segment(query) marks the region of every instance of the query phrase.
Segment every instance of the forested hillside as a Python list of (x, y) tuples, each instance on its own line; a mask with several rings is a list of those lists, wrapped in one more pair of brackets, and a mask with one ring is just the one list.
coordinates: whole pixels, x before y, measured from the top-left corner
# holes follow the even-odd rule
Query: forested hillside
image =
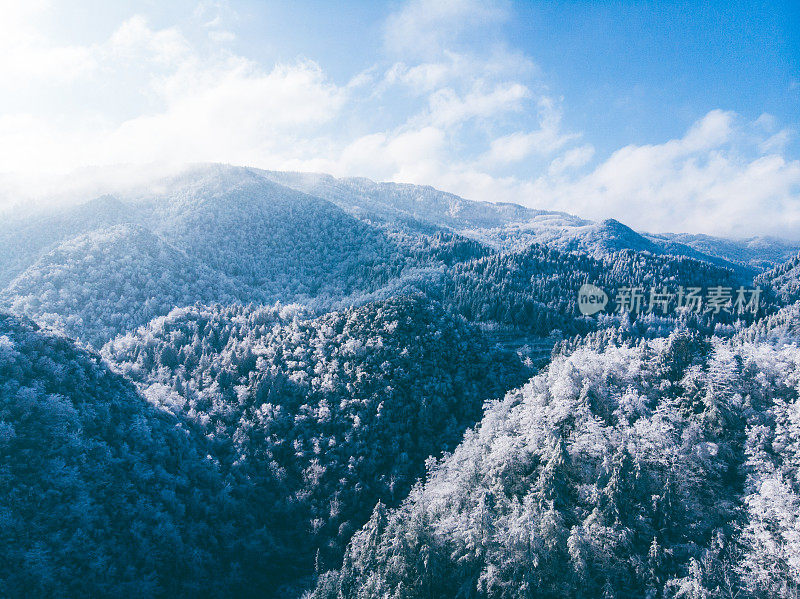
[(757, 277), (756, 282), (763, 285), (772, 287), (781, 297), (784, 301), (789, 302), (800, 300), (800, 253), (798, 255), (787, 261), (776, 266), (772, 269), (763, 273)]
[(108, 196), (97, 198), (73, 207), (34, 211), (24, 216), (17, 216), (0, 221), (0, 286), (5, 286), (45, 254), (62, 242), (79, 235), (95, 230), (133, 221), (133, 215), (130, 208), (115, 198)]
[(136, 198), (132, 202), (142, 210), (144, 223), (155, 232), (210, 267), (249, 285), (254, 285), (276, 297), (286, 298), (293, 295), (343, 294), (358, 289), (374, 289), (396, 274), (398, 263), (402, 263), (402, 253), (378, 231), (347, 214), (329, 202), (280, 186), (247, 169), (212, 166), (194, 170), (164, 182), (165, 191), (161, 196)]
[(757, 321), (737, 335), (737, 338), (747, 341), (754, 342), (772, 341), (778, 343), (794, 343), (800, 339), (800, 301), (782, 308), (776, 313)]
[[(567, 334), (584, 333), (595, 327), (596, 319), (581, 318), (577, 306), (577, 291), (585, 282), (597, 285), (608, 293), (610, 302), (606, 312), (612, 313), (617, 307), (614, 301), (617, 291), (623, 287), (640, 287), (647, 294), (651, 288), (667, 288), (676, 291), (680, 287), (723, 285), (734, 289), (744, 281), (737, 272), (692, 259), (658, 256), (630, 251), (621, 251), (598, 258), (574, 252), (562, 252), (543, 246), (533, 245), (521, 252), (507, 252), (457, 264), (445, 279), (443, 295), (468, 319), (483, 322), (494, 322), (511, 326), (543, 336), (556, 328)], [(721, 321), (732, 320), (729, 315), (719, 315)], [(766, 294), (763, 308), (771, 308)]]
[[(615, 242), (617, 234), (594, 231), (606, 248), (596, 256), (534, 244), (521, 250), (501, 252), (437, 226), (405, 218), (394, 221), (358, 221), (331, 204), (270, 182), (254, 170), (207, 166), (163, 182), (157, 195), (130, 195), (124, 205), (113, 199), (109, 211), (141, 224), (101, 228), (63, 242), (27, 268), (0, 295), (5, 307), (57, 328), (98, 348), (119, 333), (128, 332), (177, 306), (210, 303), (300, 301), (324, 310), (343, 299), (352, 304), (415, 290), (434, 297), (473, 321), (520, 329), (521, 334), (547, 336), (556, 328), (566, 334), (589, 331), (595, 324), (579, 318), (575, 295), (581, 284), (591, 282), (605, 288), (611, 295), (621, 286), (699, 286), (722, 285), (734, 288), (747, 281), (746, 273), (702, 260), (620, 249), (632, 244)], [(50, 226), (42, 226), (52, 239), (57, 237)]]
[(3, 314), (0, 318), (0, 556), (0, 594), (7, 597), (213, 597), (258, 596), (274, 575), (280, 552), (264, 523), (263, 512), (247, 501), (248, 489), (243, 479), (223, 476), (218, 462), (210, 455), (208, 441), (189, 424), (138, 396), (131, 382), (111, 372), (98, 356), (79, 349), (66, 338), (41, 331), (31, 322)]
[(364, 523), (376, 501), (398, 504), (424, 470), (425, 459), (456, 446), (464, 430), (480, 418), (482, 403), (520, 384), (528, 375), (516, 356), (488, 346), (479, 333), (461, 319), (447, 315), (438, 305), (420, 297), (392, 300), (314, 318), (295, 307), (251, 308), (233, 307), (178, 309), (135, 333), (109, 342), (103, 354), (126, 377), (136, 382), (150, 400), (201, 427), (224, 467), (245, 471), (275, 519), (282, 523), (274, 532), (289, 550), (287, 577), (312, 573), (316, 558), (318, 566), (337, 563), (350, 535)]
[(88, 343), (99, 349), (105, 342), (119, 334), (145, 324), (155, 317), (167, 314), (173, 307), (215, 302), (257, 301), (263, 294), (243, 284), (237, 282), (193, 259), (147, 230), (137, 226), (121, 225), (80, 236), (63, 243), (40, 259), (0, 293), (0, 300), (16, 313), (28, 316), (43, 324), (63, 330), (74, 338)]
[(584, 348), (559, 358), (521, 389), (488, 407), (480, 426), (466, 435), (458, 449), (435, 466), (399, 509), (389, 510), (379, 503), (367, 525), (353, 537), (341, 571), (322, 575), (313, 597), (793, 597), (800, 582), (797, 567), (796, 509), (800, 487), (796, 478), (798, 384), (800, 357), (796, 345), (736, 345), (704, 340), (685, 330), (665, 338), (597, 351)]

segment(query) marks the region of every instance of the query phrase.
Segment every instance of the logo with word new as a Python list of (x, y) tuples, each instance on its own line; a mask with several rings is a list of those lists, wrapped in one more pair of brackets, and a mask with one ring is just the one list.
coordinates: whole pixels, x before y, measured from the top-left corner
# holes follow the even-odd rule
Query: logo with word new
[[(658, 313), (665, 315), (672, 310), (682, 310), (699, 314), (718, 315), (725, 313), (738, 317), (748, 314), (757, 315), (762, 292), (761, 287), (747, 288), (741, 286), (737, 289), (719, 285), (706, 288), (700, 287), (686, 287), (680, 286), (675, 290), (670, 290), (666, 287), (651, 287), (648, 294), (646, 288), (621, 286), (614, 297), (615, 313), (619, 314), (628, 313), (635, 317), (643, 313)], [(603, 289), (591, 284), (583, 284), (578, 291), (578, 308), (582, 315), (591, 316), (605, 309), (609, 301), (609, 297)]]
[(604, 309), (608, 302), (608, 297), (604, 290), (590, 284), (585, 284), (580, 287), (578, 294), (578, 308), (582, 315), (589, 316), (593, 315)]

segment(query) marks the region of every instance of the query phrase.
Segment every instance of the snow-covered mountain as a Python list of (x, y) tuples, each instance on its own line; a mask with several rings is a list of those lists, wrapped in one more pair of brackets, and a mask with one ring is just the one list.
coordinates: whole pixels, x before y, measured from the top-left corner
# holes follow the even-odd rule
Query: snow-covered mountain
[(481, 424), (466, 434), (459, 448), (435, 465), (400, 508), (392, 510), (378, 503), (369, 522), (353, 537), (341, 569), (321, 575), (312, 599), (347, 597), (477, 597), (790, 597), (797, 583), (796, 507), (800, 501), (800, 486), (796, 478), (798, 353), (796, 345), (729, 345), (716, 339), (712, 343), (678, 331), (665, 338), (598, 351), (586, 348), (555, 358), (548, 368), (523, 387), (487, 407)]
[[(724, 597), (783, 596), (800, 585), (796, 528), (798, 431), (797, 258), (761, 273), (793, 246), (777, 240), (728, 241), (705, 237), (638, 233), (614, 219), (596, 223), (566, 214), (471, 201), (429, 187), (201, 164), (136, 185), (119, 185), (86, 204), (7, 218), (0, 226), (0, 305), (15, 316), (0, 316), (0, 479), (12, 491), (0, 494), (0, 592), (17, 596), (296, 597), (307, 591), (326, 598), (428, 597)], [(734, 290), (758, 284), (764, 289), (756, 312), (676, 310), (647, 310), (650, 288), (675, 292), (693, 287)], [(588, 317), (579, 310), (578, 288), (596, 284), (608, 297), (604, 312)], [(626, 313), (617, 294), (630, 287), (642, 288), (642, 313)]]
[(156, 317), (165, 315), (176, 306), (192, 305), (196, 303), (224, 303), (256, 301), (265, 298), (258, 291), (211, 268), (164, 241), (161, 237), (138, 225), (117, 225), (83, 234), (62, 243), (39, 259), (16, 278), (0, 294), (0, 301), (15, 313), (30, 317), (42, 324), (62, 330), (75, 339), (88, 343), (99, 349), (105, 342), (119, 334), (145, 324)]
[(799, 254), (767, 271), (758, 276), (756, 280), (757, 283), (767, 285), (772, 287), (788, 302), (800, 300), (800, 254)]
[(800, 251), (800, 243), (772, 237), (754, 237), (742, 240), (733, 240), (705, 235), (675, 234), (660, 234), (651, 237), (664, 239), (686, 245), (706, 254), (761, 270), (769, 269), (790, 259)]
[[(767, 238), (738, 241), (692, 235), (638, 233), (613, 219), (597, 223), (561, 212), (529, 209), (517, 204), (476, 202), (426, 186), (375, 182), (361, 178), (338, 179), (328, 175), (265, 171), (257, 169), (212, 164), (189, 167), (177, 174), (134, 185), (109, 188), (110, 195), (73, 208), (0, 223), (0, 248), (5, 250), (0, 261), (0, 284), (6, 283), (65, 238), (113, 224), (130, 223), (143, 225), (177, 246), (219, 267), (242, 269), (238, 275), (269, 281), (274, 274), (257, 266), (238, 264), (236, 258), (242, 248), (250, 255), (260, 246), (268, 261), (283, 262), (283, 268), (294, 268), (302, 280), (304, 268), (319, 265), (315, 280), (342, 277), (335, 259), (325, 263), (325, 256), (356, 252), (358, 244), (364, 246), (363, 254), (378, 257), (383, 265), (397, 248), (385, 247), (386, 241), (369, 223), (407, 224), (416, 222), (461, 234), (501, 250), (514, 250), (535, 243), (600, 255), (623, 249), (689, 257), (739, 269), (751, 275), (787, 259), (800, 250), (800, 244)], [(231, 236), (222, 248), (208, 239), (211, 230)], [(18, 234), (24, 233), (25, 243), (15, 243)], [(336, 289), (343, 281), (330, 281)], [(301, 259), (299, 248), (308, 252)]]
[(130, 207), (111, 196), (102, 196), (72, 207), (34, 211), (23, 216), (14, 216), (0, 221), (0, 286), (4, 286), (49, 251), (53, 249), (60, 243), (78, 235), (102, 228), (124, 223), (135, 222), (134, 212)]
[(273, 532), (280, 545), (294, 548), (283, 559), (287, 569), (282, 580), (311, 573), (314, 565), (337, 564), (352, 532), (364, 524), (377, 500), (396, 506), (423, 472), (426, 458), (454, 448), (464, 431), (476, 421), (486, 398), (500, 396), (523, 381), (529, 373), (516, 356), (492, 346), (476, 328), (449, 314), (438, 303), (418, 296), (386, 300), (317, 317), (296, 307), (199, 307), (178, 309), (131, 334), (112, 340), (102, 353), (122, 373), (137, 384), (148, 399), (202, 429), (222, 463), (246, 473), (268, 502), (273, 520), (284, 524)]
[(784, 261), (800, 249), (800, 243), (773, 238), (754, 238), (747, 240), (731, 240), (701, 235), (638, 233), (613, 219), (597, 223), (561, 212), (531, 209), (517, 204), (480, 202), (472, 201), (430, 187), (393, 183), (378, 183), (362, 178), (337, 178), (322, 174), (266, 171), (262, 173), (276, 182), (328, 200), (358, 216), (391, 220), (410, 218), (447, 228), (502, 249), (515, 249), (534, 243), (550, 245), (559, 249), (578, 250), (598, 254), (624, 249), (649, 252), (661, 255), (685, 256), (742, 269), (751, 275)]
[(286, 172), (260, 171), (264, 176), (281, 184), (328, 200), (356, 215), (391, 220), (409, 218), (457, 230), (469, 228), (490, 228), (517, 222), (525, 222), (539, 215), (557, 215), (567, 218), (572, 218), (565, 214), (534, 210), (516, 204), (469, 201), (454, 194), (441, 191), (429, 186), (393, 183), (379, 183), (363, 178), (350, 178), (338, 179), (326, 174)]
[(0, 273), (9, 281), (61, 242), (73, 236), (122, 223), (135, 224), (146, 228), (208, 266), (247, 283), (284, 291), (291, 286), (294, 293), (314, 293), (329, 287), (336, 293), (347, 292), (362, 283), (365, 270), (369, 272), (372, 280), (379, 280), (378, 269), (391, 269), (397, 249), (378, 231), (347, 214), (329, 202), (277, 185), (250, 169), (211, 165), (189, 169), (178, 175), (155, 181), (143, 193), (139, 187), (118, 189), (116, 195), (102, 197), (55, 214), (37, 213), (0, 225), (0, 243), (9, 250), (0, 260)]
[(99, 356), (76, 347), (69, 339), (41, 330), (29, 320), (0, 313), (0, 511), (0, 585), (3, 597), (135, 597), (197, 596), (199, 590), (211, 597), (239, 597), (249, 592), (242, 583), (265, 585), (273, 574), (279, 554), (261, 511), (252, 509), (252, 493), (236, 473), (223, 474), (209, 444), (189, 423), (146, 401), (126, 378), (113, 373)]
[[(0, 226), (0, 238), (11, 251), (0, 259), (0, 272), (13, 277), (0, 294), (2, 304), (99, 347), (119, 333), (132, 330), (176, 306), (213, 303), (323, 300), (333, 306), (338, 298), (356, 299), (394, 286), (416, 268), (435, 269), (413, 287), (458, 306), (460, 297), (474, 296), (474, 289), (458, 289), (457, 280), (470, 270), (457, 265), (508, 251), (510, 264), (530, 257), (541, 265), (524, 267), (532, 273), (549, 270), (545, 255), (529, 251), (533, 244), (559, 250), (567, 263), (576, 262), (565, 253), (591, 254), (596, 260), (613, 262), (618, 252), (631, 251), (652, 256), (689, 256), (699, 264), (706, 262), (722, 269), (732, 267), (740, 278), (747, 279), (749, 271), (670, 242), (656, 243), (613, 220), (596, 224), (566, 215), (469, 201), (426, 187), (374, 183), (364, 180), (268, 173), (246, 168), (206, 164), (158, 180), (145, 190), (133, 187), (45, 217), (34, 216)], [(563, 291), (523, 282), (523, 287), (497, 287), (492, 300), (521, 308), (496, 312), (540, 314), (542, 306), (555, 302), (550, 315), (533, 318), (532, 322), (564, 329), (576, 314)], [(277, 183), (276, 178), (327, 195), (340, 206)], [(581, 282), (600, 281), (603, 267), (574, 266), (585, 275)], [(464, 314), (487, 314), (472, 307)], [(721, 270), (717, 281), (731, 278)], [(500, 325), (515, 322), (493, 317)]]

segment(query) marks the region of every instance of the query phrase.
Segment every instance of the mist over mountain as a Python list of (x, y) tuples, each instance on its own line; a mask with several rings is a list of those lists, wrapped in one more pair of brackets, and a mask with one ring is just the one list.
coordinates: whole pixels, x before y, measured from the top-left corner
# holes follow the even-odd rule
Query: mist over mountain
[(77, 206), (47, 210), (36, 211), (31, 214), (4, 219), (0, 225), (0, 246), (3, 258), (0, 264), (0, 284), (6, 285), (42, 256), (60, 243), (78, 235), (95, 230), (120, 224), (133, 222), (133, 213), (127, 205), (110, 196), (102, 196)]
[(655, 236), (687, 245), (707, 254), (721, 258), (736, 263), (747, 265), (757, 269), (768, 269), (786, 261), (790, 259), (800, 251), (800, 244), (793, 242), (771, 237), (754, 237), (743, 240), (733, 240), (703, 235), (675, 234), (664, 234)]
[(390, 220), (401, 218), (411, 218), (454, 229), (477, 228), (488, 228), (529, 220), (541, 215), (551, 215), (568, 216), (562, 213), (550, 212), (531, 209), (516, 204), (469, 201), (454, 194), (440, 191), (432, 187), (393, 183), (377, 183), (365, 178), (353, 178), (337, 179), (329, 175), (313, 173), (295, 173), (260, 171), (264, 176), (281, 184), (328, 200), (357, 215), (381, 217)]
[(202, 303), (252, 301), (267, 295), (238, 282), (194, 259), (146, 229), (136, 225), (117, 225), (81, 235), (62, 243), (39, 259), (9, 284), (0, 296), (13, 311), (35, 319), (43, 324), (63, 330), (73, 337), (99, 348), (108, 340), (123, 332), (145, 324), (157, 316), (165, 315), (174, 307)]

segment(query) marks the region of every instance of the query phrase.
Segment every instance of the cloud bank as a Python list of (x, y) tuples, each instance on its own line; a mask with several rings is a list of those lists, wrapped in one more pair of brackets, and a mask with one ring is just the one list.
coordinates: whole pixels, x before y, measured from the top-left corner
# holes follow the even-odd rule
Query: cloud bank
[(268, 66), (231, 51), (230, 42), (236, 38), (232, 9), (222, 4), (201, 4), (188, 21), (159, 29), (144, 15), (130, 15), (106, 38), (91, 44), (56, 44), (37, 25), (49, 7), (45, 1), (3, 4), (4, 21), (0, 26), (0, 109), (0, 170), (10, 173), (64, 172), (94, 165), (172, 163), (211, 161), (280, 169), (323, 171), (339, 176), (356, 176), (433, 185), (471, 199), (515, 202), (534, 207), (561, 210), (596, 219), (614, 217), (640, 230), (698, 232), (743, 237), (761, 233), (800, 238), (800, 161), (785, 155), (792, 132), (767, 114), (750, 123), (735, 113), (713, 108), (679, 138), (652, 145), (629, 145), (603, 157), (578, 132), (564, 129), (563, 117), (570, 103), (545, 85), (536, 61), (506, 45), (498, 28), (511, 14), (508, 4), (457, 0), (411, 0), (385, 19), (383, 51), (371, 67), (337, 83), (310, 57)]

